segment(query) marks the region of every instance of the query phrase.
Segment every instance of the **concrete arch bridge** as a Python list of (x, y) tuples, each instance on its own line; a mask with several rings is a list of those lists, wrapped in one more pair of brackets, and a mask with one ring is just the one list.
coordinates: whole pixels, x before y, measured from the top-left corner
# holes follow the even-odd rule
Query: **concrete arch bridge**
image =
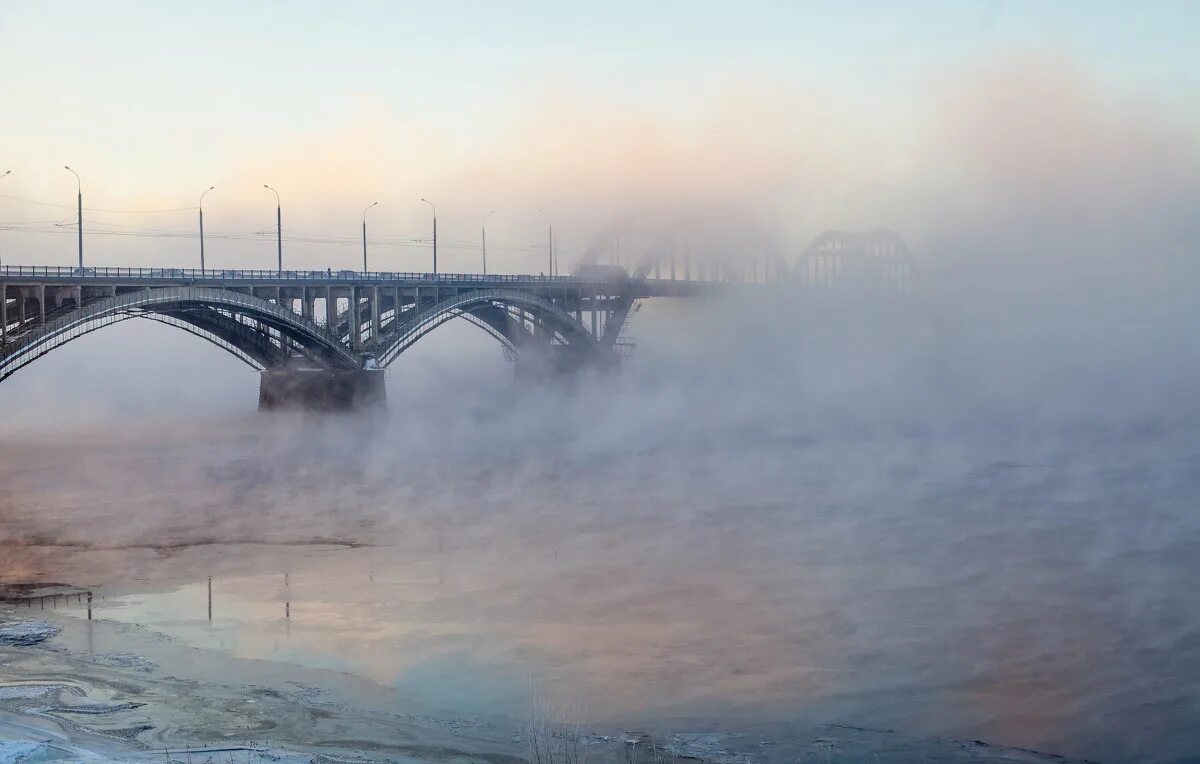
[(553, 277), (461, 274), (365, 273), (318, 271), (196, 271), (183, 269), (66, 268), (5, 266), (0, 275), (0, 381), (74, 339), (127, 319), (143, 318), (167, 324), (207, 340), (260, 372), (260, 406), (269, 407), (295, 403), (317, 408), (339, 408), (383, 401), (383, 370), (433, 329), (454, 318), (466, 319), (496, 339), (522, 375), (550, 374), (591, 366), (607, 369), (618, 365), (623, 347), (622, 331), (637, 300), (652, 297), (694, 297), (719, 287), (705, 282), (649, 280), (612, 271), (586, 276)]

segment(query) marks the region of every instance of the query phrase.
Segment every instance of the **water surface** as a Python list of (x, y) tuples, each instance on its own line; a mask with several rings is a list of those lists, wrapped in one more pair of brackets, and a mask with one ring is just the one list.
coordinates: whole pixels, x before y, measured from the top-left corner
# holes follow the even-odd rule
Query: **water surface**
[(1200, 617), (1192, 596), (1200, 573), (1200, 521), (1192, 509), (1200, 478), (1200, 452), (1168, 429), (1055, 431), (1040, 437), (838, 433), (791, 435), (779, 428), (736, 429), (699, 446), (671, 436), (647, 450), (616, 436), (593, 442), (549, 429), (534, 443), (504, 430), (486, 410), (467, 418), (476, 438), (457, 440), (458, 430), (423, 450), (391, 424), (304, 419), (138, 429), (112, 443), (111, 435), (48, 436), (3, 452), (4, 580), (59, 580), (95, 589), (94, 616), (141, 624), (203, 648), (354, 673), (456, 713), (523, 713), (532, 689), (561, 707), (582, 708), (592, 723), (648, 725), (662, 719), (733, 725), (742, 719), (842, 722), (928, 735), (979, 739), (1113, 761), (1179, 757), (1199, 751)]

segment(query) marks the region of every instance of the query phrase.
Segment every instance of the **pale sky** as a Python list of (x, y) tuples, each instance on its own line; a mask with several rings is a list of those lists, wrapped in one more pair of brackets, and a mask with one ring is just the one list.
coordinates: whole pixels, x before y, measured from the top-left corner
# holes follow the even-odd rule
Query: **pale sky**
[[(205, 204), (213, 266), (274, 267), (271, 241), (220, 240), (216, 233), (265, 234), (273, 224), (274, 198), (261, 185), (269, 182), (283, 194), (284, 233), (311, 240), (284, 244), (295, 267), (357, 267), (360, 210), (375, 200), (371, 231), (380, 238), (379, 269), (425, 269), (424, 246), (409, 241), (429, 235), (425, 195), (438, 203), (445, 270), (476, 270), (480, 219), (489, 209), (493, 268), (530, 271), (545, 262), (535, 249), (547, 222), (557, 223), (565, 259), (574, 261), (606, 231), (651, 239), (639, 210), (730, 209), (731, 225), (768, 229), (791, 244), (832, 225), (905, 222), (916, 189), (948, 169), (929, 166), (931, 137), (946, 120), (946, 94), (972, 90), (962, 82), (1008, 58), (1030, 57), (1113, 104), (1144, 103), (1182, 135), (1200, 121), (1200, 8), (1194, 2), (860, 2), (850, 3), (276, 2), (4, 2), (0, 26), (0, 173), (0, 227), (0, 253), (3, 263), (72, 263), (74, 238), (52, 230), (72, 221), (75, 179), (61, 167), (68, 163), (83, 176), (90, 263), (194, 265), (194, 206), (201, 190), (216, 184)], [(91, 210), (177, 210), (149, 215)]]

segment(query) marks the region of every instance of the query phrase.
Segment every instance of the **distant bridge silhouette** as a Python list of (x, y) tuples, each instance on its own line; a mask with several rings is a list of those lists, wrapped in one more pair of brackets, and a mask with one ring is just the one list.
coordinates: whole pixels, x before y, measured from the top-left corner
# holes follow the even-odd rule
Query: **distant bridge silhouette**
[(857, 290), (909, 291), (915, 274), (915, 262), (906, 244), (898, 234), (887, 229), (879, 228), (864, 234), (830, 231), (816, 238), (802, 253), (792, 271), (793, 282), (807, 286)]

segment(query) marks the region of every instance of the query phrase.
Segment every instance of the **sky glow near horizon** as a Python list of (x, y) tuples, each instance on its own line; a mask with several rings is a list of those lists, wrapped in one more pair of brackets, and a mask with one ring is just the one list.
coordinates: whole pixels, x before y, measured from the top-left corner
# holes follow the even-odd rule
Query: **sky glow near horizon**
[[(1124, 197), (1096, 201), (1090, 185), (1143, 173), (1157, 160), (1180, 175), (1170, 195), (1184, 215), (1194, 198), (1200, 118), (1200, 54), (1194, 51), (1200, 16), (1189, 2), (1158, 2), (1133, 11), (1124, 3), (971, 3), (747, 4), (619, 2), (587, 7), (554, 3), (108, 3), (5, 4), (0, 31), (2, 133), (8, 153), (0, 158), (0, 227), (0, 262), (67, 265), (74, 261), (74, 178), (61, 167), (69, 163), (83, 177), (87, 260), (93, 264), (195, 266), (195, 203), (204, 188), (218, 187), (205, 201), (210, 266), (274, 268), (274, 200), (264, 182), (281, 190), (285, 235), (285, 258), (296, 267), (360, 267), (360, 212), (372, 202), (373, 269), (427, 269), (430, 213), (420, 196), (438, 203), (442, 270), (477, 270), (480, 224), (489, 209), (489, 262), (495, 270), (544, 270), (546, 225), (554, 222), (565, 267), (599, 246), (603, 258), (618, 233), (629, 251), (655, 246), (698, 220), (721, 222), (703, 235), (732, 247), (752, 241), (789, 253), (825, 228), (891, 226), (919, 244), (942, 235), (936, 222), (951, 203), (980, 218), (1011, 211), (1024, 157), (1038, 158), (1036, 182), (1064, 198), (1082, 194), (1081, 215), (1138, 203)], [(1070, 160), (1071, 144), (1086, 145), (1085, 168)], [(91, 210), (179, 210), (152, 214), (110, 213)], [(1007, 164), (978, 159), (983, 154), (1011, 158)]]

